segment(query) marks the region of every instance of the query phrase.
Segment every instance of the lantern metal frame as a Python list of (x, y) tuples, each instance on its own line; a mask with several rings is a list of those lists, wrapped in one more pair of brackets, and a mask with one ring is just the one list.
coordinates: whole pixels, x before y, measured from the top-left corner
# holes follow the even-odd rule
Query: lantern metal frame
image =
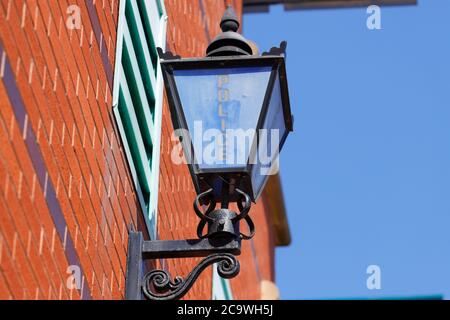
[[(241, 189), (240, 184), (231, 183), (231, 180), (247, 179), (247, 183), (251, 183), (249, 179), (254, 164), (250, 164), (250, 155), (244, 170), (238, 172), (235, 168), (228, 170), (207, 170), (188, 164), (197, 194), (192, 208), (199, 219), (197, 230), (198, 239), (178, 240), (144, 240), (143, 234), (130, 226), (129, 230), (125, 295), (126, 299), (135, 300), (147, 299), (154, 300), (166, 300), (179, 299), (185, 295), (203, 271), (209, 266), (216, 262), (218, 275), (224, 278), (234, 278), (239, 272), (240, 266), (235, 256), (241, 254), (241, 241), (251, 239), (255, 233), (255, 226), (249, 215), (252, 200), (255, 201), (256, 195), (249, 195)], [(288, 134), (293, 129), (292, 124), (293, 120), (290, 109), (285, 62), (286, 42), (282, 42), (279, 48), (275, 47), (259, 56), (252, 55), (252, 48), (238, 32), (239, 23), (233, 9), (228, 6), (220, 24), (222, 31), (208, 46), (206, 58), (183, 59), (168, 52), (164, 52), (158, 47), (158, 52), (168, 98), (172, 121), (175, 129), (189, 129), (182, 108), (173, 73), (174, 70), (263, 66), (272, 67), (256, 129), (261, 129), (267, 116), (271, 97), (277, 76), (279, 80), (286, 132), (281, 140), (278, 152), (280, 152)], [(204, 257), (190, 273), (184, 278), (177, 276), (173, 280), (167, 270), (159, 269), (150, 270), (149, 261), (170, 258), (189, 258), (191, 257)], [(204, 176), (217, 175), (225, 181), (219, 191), (208, 185), (200, 187), (200, 181)], [(195, 157), (192, 142), (189, 146), (183, 145), (183, 151), (190, 150)], [(247, 234), (240, 231), (241, 220), (247, 225)], [(252, 147), (259, 147), (258, 135), (255, 136)], [(235, 202), (238, 210), (229, 209), (230, 202)], [(244, 183), (244, 190), (252, 189)], [(220, 208), (216, 208), (217, 201), (221, 203)]]
[[(278, 152), (281, 152), (288, 134), (293, 131), (293, 118), (291, 113), (287, 79), (285, 61), (285, 52), (287, 44), (284, 40), (278, 48), (274, 46), (269, 52), (265, 52), (260, 56), (251, 55), (233, 56), (216, 56), (201, 58), (182, 58), (169, 52), (163, 52), (159, 47), (158, 51), (168, 99), (172, 122), (175, 130), (181, 129), (189, 133), (189, 129), (175, 79), (174, 71), (183, 70), (205, 70), (235, 68), (268, 67), (272, 68), (256, 127), (256, 131), (262, 128), (267, 115), (277, 76), (279, 81), (285, 126), (286, 130), (281, 139)], [(182, 135), (180, 138), (186, 157), (189, 161), (188, 166), (196, 191), (200, 193), (212, 187), (208, 182), (207, 176), (216, 175), (242, 181), (250, 190), (250, 176), (254, 164), (251, 163), (253, 155), (249, 154), (246, 165), (241, 168), (200, 168), (197, 161), (192, 138), (186, 139)], [(250, 150), (259, 150), (259, 136), (255, 135)], [(260, 194), (250, 194), (252, 201), (256, 201)]]

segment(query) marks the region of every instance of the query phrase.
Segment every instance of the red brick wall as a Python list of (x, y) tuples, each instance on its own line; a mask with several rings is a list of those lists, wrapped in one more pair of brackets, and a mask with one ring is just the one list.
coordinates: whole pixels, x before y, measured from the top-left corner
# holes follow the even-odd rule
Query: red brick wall
[[(1, 185), (0, 206), (0, 298), (79, 299), (82, 293), (66, 288), (67, 270), (68, 265), (80, 265), (83, 272), (83, 298), (123, 298), (127, 240), (126, 224), (136, 220), (138, 212), (125, 161), (111, 114), (112, 71), (114, 64), (118, 1), (78, 1), (2, 0), (0, 4), (0, 39), (3, 49), (0, 53), (2, 64), (2, 80), (0, 84), (0, 128), (1, 132), (0, 175)], [(82, 29), (71, 31), (65, 27), (67, 6), (77, 4), (81, 9)], [(16, 87), (21, 97), (15, 95)]]
[[(128, 224), (138, 225), (141, 215), (112, 113), (111, 102), (119, 0), (26, 0), (0, 0), (0, 299), (120, 299), (124, 297)], [(158, 229), (160, 239), (176, 239), (194, 237), (197, 221), (192, 211), (193, 188), (186, 166), (173, 166), (170, 160), (172, 127), (165, 102), (163, 114)], [(218, 23), (228, 0), (165, 0), (169, 18), (167, 41), (169, 49), (183, 56), (203, 56), (208, 43), (218, 32)], [(235, 298), (259, 298), (259, 280), (273, 278), (273, 243), (267, 213), (262, 202), (250, 211), (257, 224), (258, 231), (254, 241), (244, 243), (240, 276), (231, 282)], [(211, 269), (202, 275), (186, 298), (210, 299), (211, 295)], [(80, 265), (83, 274), (82, 290), (66, 289), (67, 269), (68, 265)], [(82, 30), (68, 30), (65, 25), (67, 6), (77, 4), (81, 8)], [(167, 260), (167, 265), (172, 274), (186, 274), (197, 264), (195, 259)], [(231, 1), (240, 15), (241, 11), (240, 0)]]

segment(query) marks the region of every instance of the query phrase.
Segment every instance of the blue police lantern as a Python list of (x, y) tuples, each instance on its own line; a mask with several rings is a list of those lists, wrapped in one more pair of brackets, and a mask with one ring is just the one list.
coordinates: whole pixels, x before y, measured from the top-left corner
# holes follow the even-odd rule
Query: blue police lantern
[(273, 48), (259, 56), (253, 55), (251, 47), (241, 35), (237, 33), (239, 24), (232, 10), (228, 8), (221, 23), (222, 33), (208, 46), (206, 58), (189, 58), (183, 59), (168, 52), (164, 53), (160, 50), (161, 65), (174, 129), (181, 142), (186, 160), (198, 195), (212, 189), (217, 200), (222, 201), (225, 195), (230, 202), (239, 197), (235, 189), (246, 194), (254, 201), (258, 199), (269, 176), (276, 173), (278, 169), (278, 155), (289, 133), (293, 130), (285, 66), (285, 55), (286, 43), (282, 42), (279, 48)]

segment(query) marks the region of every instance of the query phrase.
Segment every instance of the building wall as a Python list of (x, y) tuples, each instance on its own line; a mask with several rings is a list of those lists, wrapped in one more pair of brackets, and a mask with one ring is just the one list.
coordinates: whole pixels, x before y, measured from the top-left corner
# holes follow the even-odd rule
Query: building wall
[[(96, 1), (90, 0), (0, 0), (0, 253), (0, 299), (122, 299), (124, 295), (128, 224), (143, 230), (142, 214), (135, 193), (111, 107), (116, 36), (119, 0)], [(172, 127), (166, 100), (163, 109), (159, 201), (158, 232), (160, 239), (194, 238), (197, 220), (192, 211), (192, 203), (195, 195), (187, 167), (174, 165), (170, 160)], [(185, 57), (204, 55), (207, 44), (219, 31), (218, 24), (226, 4), (232, 3), (239, 15), (242, 10), (241, 1), (205, 0), (165, 0), (168, 15), (167, 44), (169, 49)], [(231, 281), (234, 299), (260, 298), (260, 280), (273, 280), (274, 245), (269, 213), (261, 200), (250, 212), (258, 227), (254, 240), (244, 242), (240, 275)], [(185, 298), (211, 299), (212, 271), (208, 268)], [(181, 259), (162, 262), (175, 275), (187, 275), (199, 259)], [(67, 9), (75, 3), (81, 10), (81, 30), (71, 30), (66, 27)], [(80, 266), (82, 290), (70, 289), (66, 286), (69, 266)]]
[[(1, 254), (0, 297), (17, 299), (119, 298), (123, 297), (127, 239), (126, 225), (136, 221), (139, 212), (128, 175), (128, 171), (110, 111), (117, 16), (117, 1), (17, 1), (2, 0), (0, 4), (1, 78), (0, 91), (1, 135), (1, 225), (0, 250)], [(66, 29), (67, 9), (73, 3), (81, 8), (82, 30)], [(68, 289), (66, 285), (68, 265), (81, 266), (82, 290)]]

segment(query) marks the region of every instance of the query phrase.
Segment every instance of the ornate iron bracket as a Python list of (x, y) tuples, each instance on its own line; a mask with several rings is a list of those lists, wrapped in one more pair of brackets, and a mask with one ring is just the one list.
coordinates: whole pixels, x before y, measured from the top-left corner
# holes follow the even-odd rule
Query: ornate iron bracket
[[(238, 201), (239, 214), (227, 208), (215, 209), (216, 203), (213, 196), (213, 189), (197, 196), (194, 202), (194, 210), (200, 220), (197, 230), (198, 239), (180, 240), (160, 240), (144, 241), (142, 233), (130, 229), (128, 248), (126, 286), (126, 299), (133, 300), (149, 299), (154, 300), (169, 300), (182, 298), (189, 290), (202, 272), (210, 265), (218, 263), (217, 273), (224, 278), (233, 278), (239, 273), (240, 266), (235, 256), (240, 255), (241, 249), (241, 240), (250, 239), (254, 234), (254, 225), (249, 215), (251, 202), (249, 196), (238, 189), (234, 189), (241, 197), (242, 201)], [(184, 278), (177, 276), (172, 279), (170, 274), (165, 270), (152, 270), (144, 274), (144, 261), (151, 259), (178, 258), (189, 258), (191, 257), (206, 257)], [(249, 231), (248, 235), (242, 234), (239, 229), (240, 220), (246, 221)], [(199, 203), (207, 203), (207, 208), (202, 211)], [(207, 226), (207, 233), (203, 234), (204, 227)]]

